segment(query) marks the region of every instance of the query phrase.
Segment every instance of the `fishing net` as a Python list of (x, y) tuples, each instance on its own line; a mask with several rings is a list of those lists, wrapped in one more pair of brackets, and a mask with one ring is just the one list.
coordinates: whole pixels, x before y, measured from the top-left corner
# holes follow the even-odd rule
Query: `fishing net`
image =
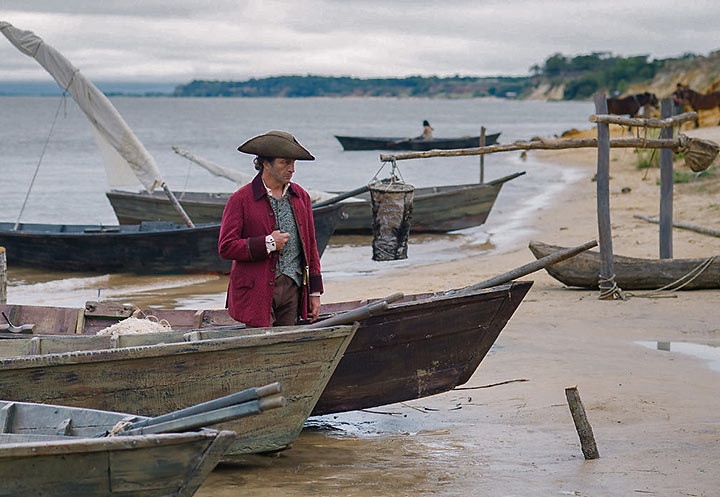
[(145, 316), (142, 311), (136, 310), (131, 317), (129, 317), (97, 332), (97, 335), (108, 335), (112, 336), (164, 332), (173, 331), (168, 321), (164, 319), (159, 321), (157, 317), (151, 315)]
[(373, 261), (385, 261), (407, 259), (407, 249), (414, 194), (414, 186), (401, 182), (389, 181), (376, 181), (369, 185), (373, 215)]
[(681, 147), (679, 151), (683, 152), (686, 165), (694, 172), (701, 172), (706, 170), (713, 162), (717, 156), (720, 148), (717, 144), (711, 141), (695, 138), (684, 138), (688, 141), (682, 140), (683, 136), (681, 134)]

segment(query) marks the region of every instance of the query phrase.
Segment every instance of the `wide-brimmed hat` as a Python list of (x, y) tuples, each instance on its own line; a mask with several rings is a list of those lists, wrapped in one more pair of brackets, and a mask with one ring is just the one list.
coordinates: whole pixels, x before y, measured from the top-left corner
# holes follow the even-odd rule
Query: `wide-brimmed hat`
[(263, 157), (280, 158), (302, 160), (313, 160), (316, 158), (296, 140), (294, 136), (289, 133), (281, 131), (273, 130), (261, 135), (251, 138), (237, 148), (238, 151)]

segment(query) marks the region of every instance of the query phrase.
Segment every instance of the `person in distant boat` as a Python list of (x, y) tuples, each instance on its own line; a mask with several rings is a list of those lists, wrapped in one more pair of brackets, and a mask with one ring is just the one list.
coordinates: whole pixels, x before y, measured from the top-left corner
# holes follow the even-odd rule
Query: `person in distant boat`
[(270, 131), (244, 142), (237, 150), (255, 156), (254, 163), (258, 173), (252, 182), (242, 187), (231, 196), (223, 212), (218, 247), (220, 257), (233, 261), (228, 287), (227, 304), (230, 316), (250, 326), (282, 326), (295, 324), (298, 317), (317, 319), (320, 311), (320, 298), (323, 288), (320, 264), (316, 243), (311, 201), (307, 192), (291, 180), (297, 160), (314, 160), (313, 156), (291, 134), (281, 131)]
[(432, 128), (427, 120), (423, 120), (423, 130), (422, 135), (417, 138), (419, 139), (428, 140), (432, 140), (433, 138), (433, 128)]

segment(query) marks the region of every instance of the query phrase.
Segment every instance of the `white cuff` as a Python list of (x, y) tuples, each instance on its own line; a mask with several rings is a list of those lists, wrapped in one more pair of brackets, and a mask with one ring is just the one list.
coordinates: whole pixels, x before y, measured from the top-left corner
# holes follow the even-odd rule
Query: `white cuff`
[(274, 239), (271, 235), (267, 235), (265, 238), (266, 249), (268, 254), (277, 249), (275, 240)]
[(314, 297), (319, 297), (321, 296), (321, 292), (313, 292), (309, 294), (309, 296)]

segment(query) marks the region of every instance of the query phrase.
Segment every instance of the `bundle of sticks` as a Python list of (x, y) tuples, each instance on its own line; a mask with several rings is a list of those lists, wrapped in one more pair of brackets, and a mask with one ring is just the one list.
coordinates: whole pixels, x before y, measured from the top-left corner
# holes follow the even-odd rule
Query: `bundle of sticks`
[(252, 415), (259, 414), (265, 411), (285, 406), (286, 400), (281, 394), (282, 389), (280, 383), (276, 382), (261, 387), (251, 388), (229, 395), (159, 416), (145, 419), (129, 418), (118, 423), (111, 429), (99, 433), (94, 437), (140, 435), (184, 432)]

